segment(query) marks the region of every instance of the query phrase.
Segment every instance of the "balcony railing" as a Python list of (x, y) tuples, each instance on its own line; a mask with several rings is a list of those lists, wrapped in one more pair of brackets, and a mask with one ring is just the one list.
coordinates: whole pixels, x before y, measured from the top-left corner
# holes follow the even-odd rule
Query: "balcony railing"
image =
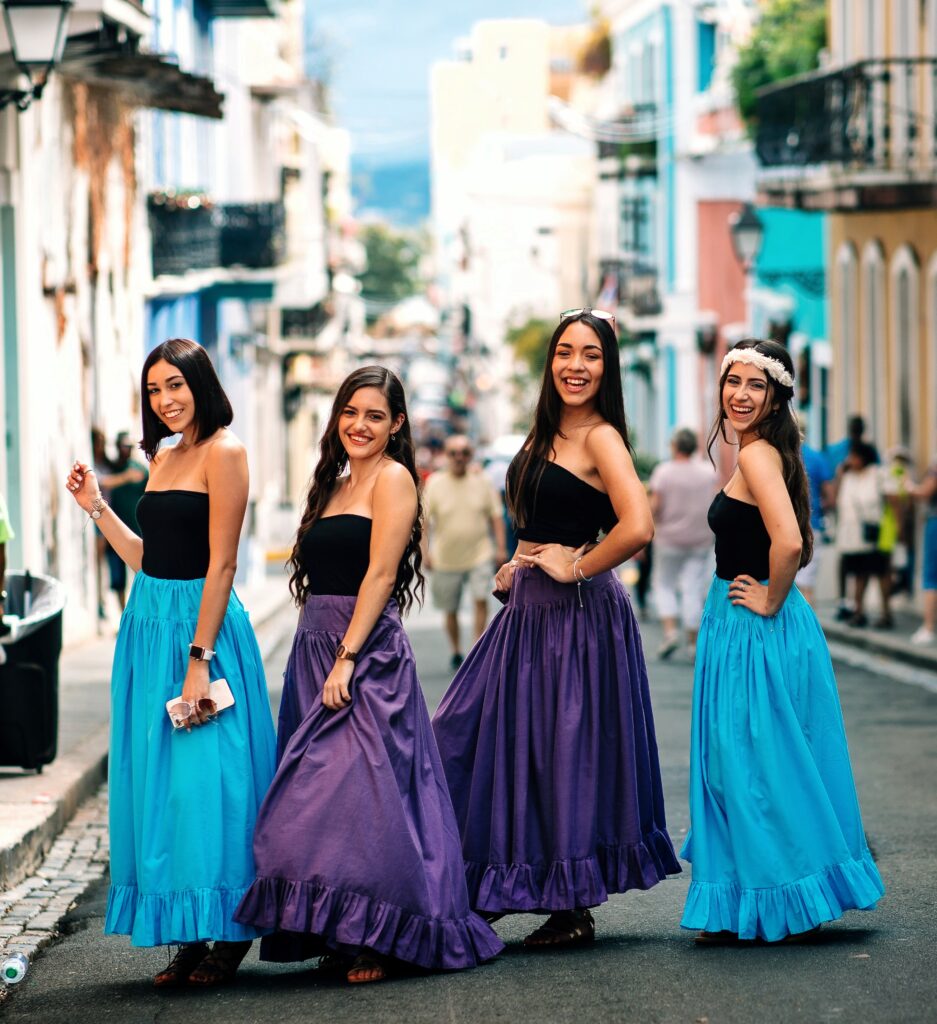
[(220, 223), (215, 209), (202, 195), (185, 193), (155, 193), (149, 196), (148, 208), (152, 242), (153, 275), (182, 275), (188, 271), (212, 268), (220, 265), (221, 242)]
[(281, 313), (281, 335), (284, 340), (309, 343), (314, 341), (331, 318), (332, 314), (325, 302), (319, 302), (309, 307), (303, 308), (282, 308)]
[(866, 60), (827, 72), (810, 73), (758, 91), (756, 152), (763, 167), (805, 167), (813, 165), (834, 165), (851, 171), (868, 170), (911, 173), (923, 178), (932, 175), (937, 164), (937, 58), (893, 58)]
[(659, 288), (659, 277), (657, 267), (637, 256), (624, 259), (603, 261), (600, 267), (600, 279), (604, 281), (609, 274), (616, 275), (619, 306), (626, 308), (635, 316), (640, 317), (659, 315), (662, 311), (662, 305)]
[(237, 204), (226, 203), (219, 206), (220, 236), (220, 259), (222, 267), (241, 266), (251, 268), (270, 268), (282, 264), (286, 257), (285, 207), (281, 201), (274, 202)]

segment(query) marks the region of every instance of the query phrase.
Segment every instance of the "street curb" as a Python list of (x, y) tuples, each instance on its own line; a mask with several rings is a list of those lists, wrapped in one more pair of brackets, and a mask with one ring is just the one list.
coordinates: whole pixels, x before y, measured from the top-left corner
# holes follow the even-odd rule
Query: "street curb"
[(919, 650), (909, 646), (907, 642), (870, 634), (829, 620), (821, 620), (821, 625), (828, 639), (837, 641), (847, 646), (864, 650), (879, 656), (901, 662), (907, 665), (937, 673), (937, 654), (929, 652), (926, 648)]
[[(110, 725), (107, 724), (48, 766), (42, 776), (49, 789), (55, 789), (57, 783), (64, 784), (64, 792), (48, 805), (48, 813), (20, 839), (7, 848), (0, 849), (0, 892), (12, 888), (34, 873), (59, 835), (68, 824), (83, 801), (94, 794), (107, 777)], [(256, 633), (265, 628), (265, 635), (257, 638), (263, 659), (267, 658), (281, 641), (285, 632), (294, 628), (292, 617), (286, 617), (281, 629), (271, 632), (269, 624), (289, 606), (289, 596), (285, 595), (282, 603), (272, 604), (252, 623)], [(70, 774), (75, 776), (69, 783), (65, 781)]]
[[(0, 891), (14, 887), (34, 872), (46, 855), (57, 837), (70, 821), (78, 807), (87, 797), (93, 794), (106, 779), (109, 742), (109, 725), (105, 725), (66, 754), (56, 759), (46, 770), (43, 777), (49, 787), (54, 788), (57, 782), (64, 782), (64, 791), (48, 808), (48, 813), (18, 841), (11, 846), (0, 850)], [(71, 781), (64, 781), (70, 775), (74, 776)]]

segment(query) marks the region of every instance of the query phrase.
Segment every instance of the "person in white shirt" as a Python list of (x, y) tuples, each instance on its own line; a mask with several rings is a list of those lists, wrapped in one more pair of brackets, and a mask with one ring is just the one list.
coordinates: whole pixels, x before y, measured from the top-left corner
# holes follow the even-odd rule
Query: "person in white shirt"
[(695, 457), (698, 445), (697, 435), (689, 428), (680, 428), (674, 434), (671, 441), (672, 459), (659, 464), (653, 471), (648, 485), (655, 528), (652, 589), (665, 634), (657, 655), (665, 660), (680, 647), (679, 623), (683, 626), (689, 655), (693, 655), (705, 596), (714, 568), (713, 535), (708, 524), (707, 514), (718, 484), (715, 467)]

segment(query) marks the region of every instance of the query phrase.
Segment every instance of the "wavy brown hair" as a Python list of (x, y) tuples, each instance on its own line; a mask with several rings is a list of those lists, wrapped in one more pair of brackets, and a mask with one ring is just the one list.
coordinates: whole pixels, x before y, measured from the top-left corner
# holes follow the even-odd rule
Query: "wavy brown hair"
[[(791, 405), (794, 394), (793, 387), (785, 387), (767, 373), (767, 394), (764, 414), (755, 425), (759, 437), (772, 445), (781, 456), (783, 477), (791, 500), (802, 538), (801, 568), (812, 560), (814, 543), (810, 517), (810, 502), (808, 481), (801, 453), (801, 433)], [(731, 350), (751, 349), (780, 362), (793, 378), (794, 366), (787, 349), (778, 343), (770, 340), (746, 339), (741, 341)], [(725, 429), (726, 415), (723, 402), (723, 389), (733, 364), (729, 364), (718, 382), (718, 411), (709, 435), (707, 449), (711, 461), (715, 464), (711, 449), (719, 436), (728, 443)]]
[(422, 604), (425, 581), (421, 571), (422, 499), (403, 387), (398, 377), (388, 369), (377, 365), (358, 368), (346, 378), (337, 392), (326, 428), (320, 442), (319, 460), (313, 475), (304, 511), (290, 558), (287, 564), (292, 571), (289, 584), (296, 604), (301, 606), (309, 595), (309, 580), (301, 555), (301, 545), (303, 538), (325, 509), (334, 491), (336, 483), (348, 465), (348, 457), (339, 437), (338, 422), (342, 412), (359, 389), (370, 387), (379, 390), (387, 400), (392, 421), (402, 413), (404, 417), (402, 426), (389, 441), (385, 454), (407, 469), (417, 489), (418, 506), (409, 541), (399, 565), (392, 595), (402, 615), (411, 609), (415, 597)]
[[(596, 412), (618, 431), (629, 451), (633, 454), (625, 415), (617, 335), (609, 322), (594, 316), (589, 309), (560, 321), (549, 343), (541, 388), (532, 427), (522, 447), (509, 466), (506, 483), (506, 496), (510, 513), (518, 527), (525, 527), (528, 513), (533, 507), (545, 463), (553, 453), (555, 437), (564, 436), (560, 428), (563, 404), (553, 379), (552, 365), (556, 348), (565, 330), (574, 322), (581, 321), (591, 327), (600, 340), (603, 354), (603, 373), (596, 400)], [(533, 500), (528, 500), (528, 495), (533, 495)]]

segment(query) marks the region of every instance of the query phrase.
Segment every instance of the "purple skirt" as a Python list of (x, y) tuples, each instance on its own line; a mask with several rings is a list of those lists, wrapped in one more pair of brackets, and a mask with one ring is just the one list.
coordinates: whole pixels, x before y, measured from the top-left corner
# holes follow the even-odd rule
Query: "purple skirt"
[(258, 815), (254, 841), (257, 876), (234, 915), (242, 923), (280, 931), (262, 942), (262, 960), (301, 960), (329, 949), (353, 953), (365, 948), (426, 968), (453, 969), (472, 967), (497, 955), (504, 947), (490, 927), (469, 908), (458, 831), (409, 642), (394, 604), (388, 604), (358, 656), (348, 708), (333, 713), (321, 703), (321, 692), (355, 605), (355, 597), (312, 596), (306, 601), (287, 667), (279, 727), (278, 770)]
[(609, 893), (648, 888), (681, 869), (667, 832), (647, 673), (639, 634), (626, 592), (614, 572), (603, 573), (581, 587), (581, 601), (575, 585), (558, 583), (537, 568), (516, 571), (510, 598), (468, 656), (441, 703), (433, 723), (461, 833), (470, 900), (476, 909), (487, 911), (547, 911), (596, 906), (606, 901)]

